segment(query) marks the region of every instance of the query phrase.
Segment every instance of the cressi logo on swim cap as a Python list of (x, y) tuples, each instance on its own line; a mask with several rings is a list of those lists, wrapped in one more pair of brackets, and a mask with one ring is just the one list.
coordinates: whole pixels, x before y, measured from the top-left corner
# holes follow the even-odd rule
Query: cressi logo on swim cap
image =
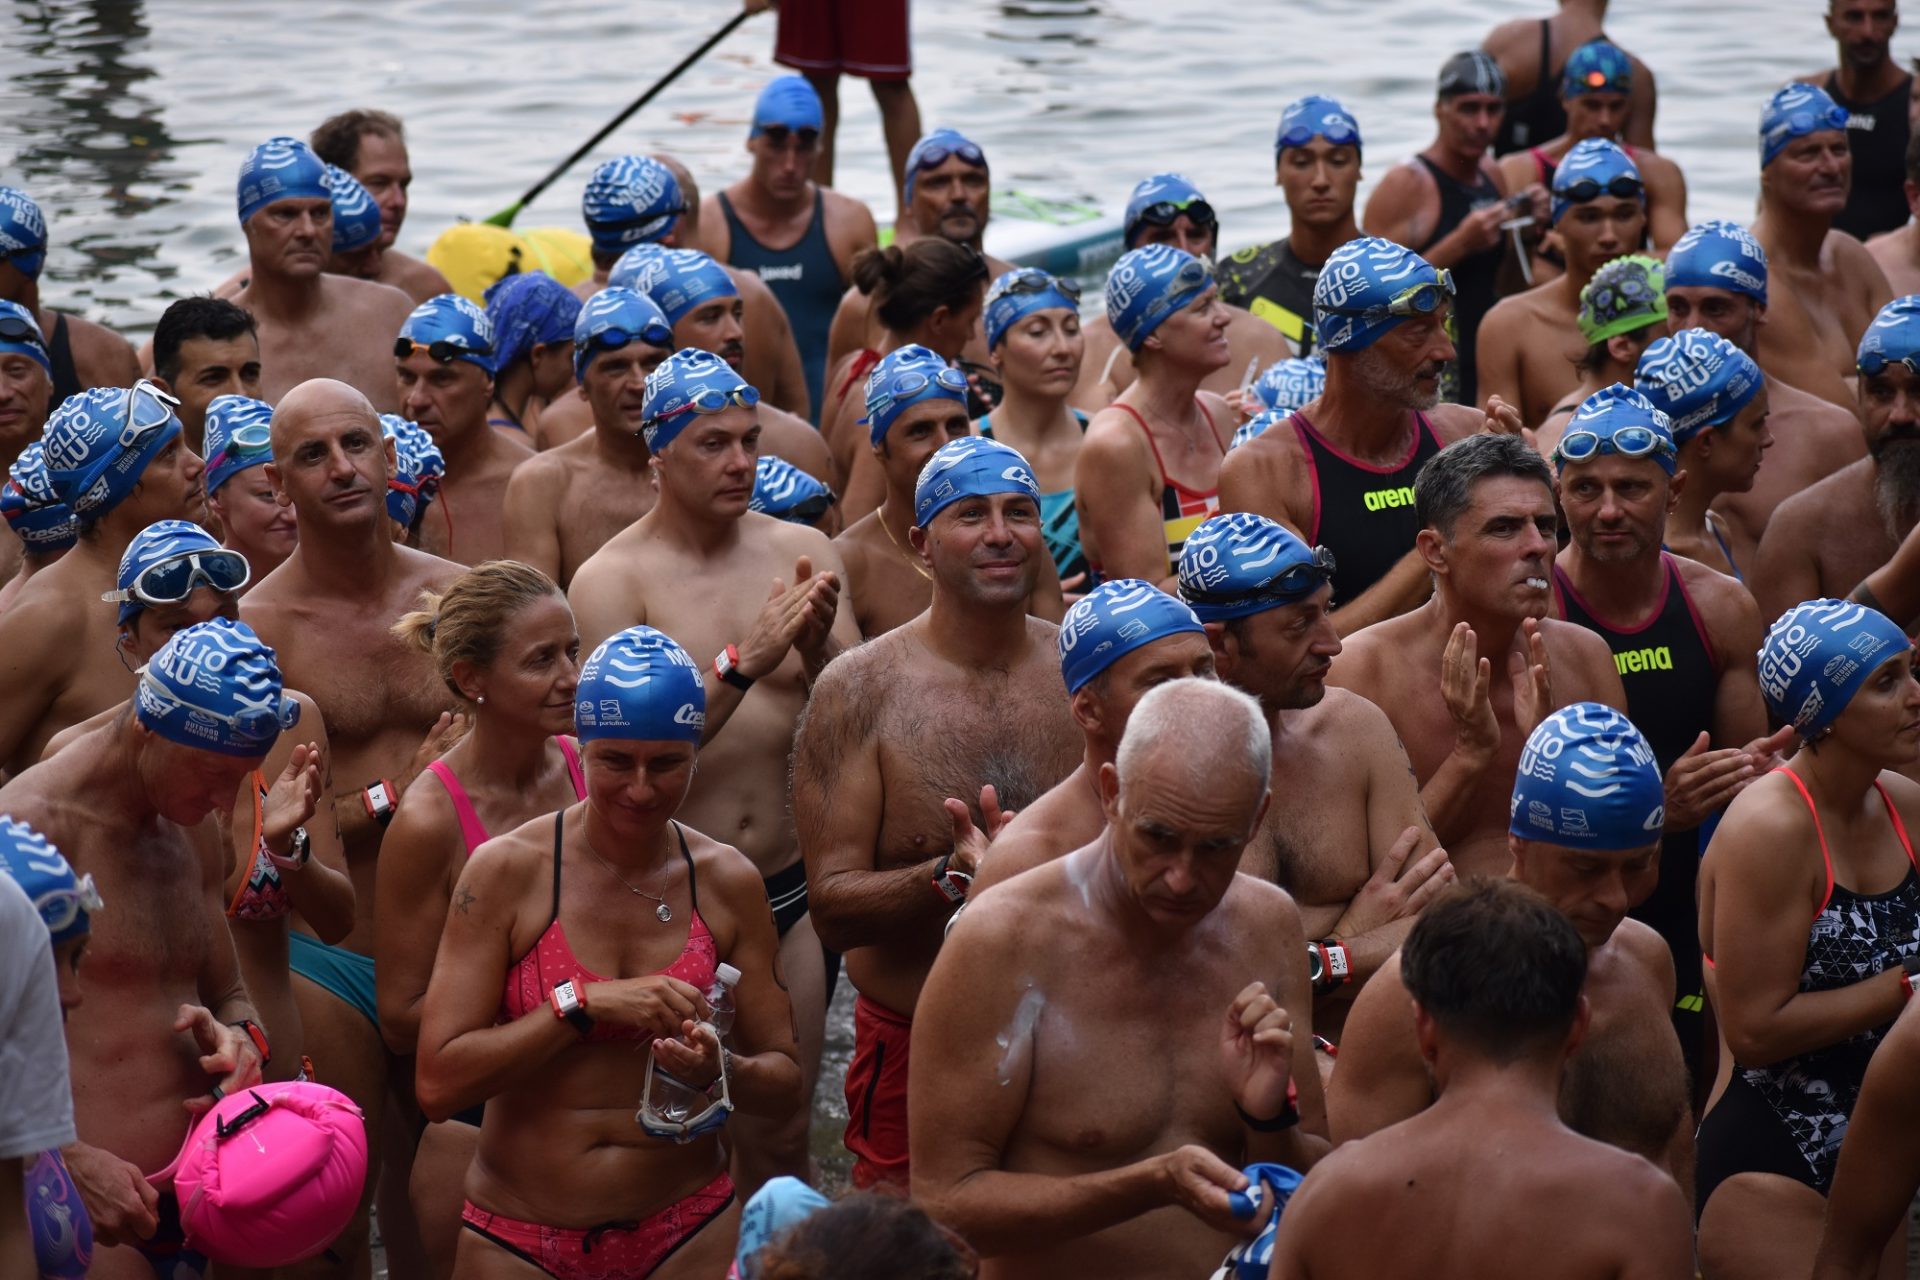
[(699, 742), (704, 732), (705, 692), (700, 672), (686, 652), (666, 634), (650, 627), (636, 626), (616, 634), (596, 648), (581, 669), (575, 709), (576, 734), (583, 743), (605, 738)]
[(1713, 220), (1693, 226), (1677, 241), (1668, 256), (1666, 268), (1667, 287), (1704, 287), (1728, 289), (1751, 296), (1764, 306), (1766, 298), (1768, 266), (1764, 249), (1744, 227), (1726, 220)]
[(1857, 602), (1825, 599), (1802, 603), (1787, 611), (1774, 623), (1757, 655), (1757, 671), (1761, 692), (1775, 718), (1791, 725), (1809, 742), (1820, 737), (1843, 711), (1874, 668), (1889, 658), (1912, 648), (1907, 635), (1884, 615)]
[(1020, 493), (1039, 503), (1039, 491), (1024, 456), (1004, 444), (976, 436), (966, 436), (943, 445), (924, 465), (915, 485), (915, 523), (924, 529), (939, 512), (961, 499), (1007, 493)]

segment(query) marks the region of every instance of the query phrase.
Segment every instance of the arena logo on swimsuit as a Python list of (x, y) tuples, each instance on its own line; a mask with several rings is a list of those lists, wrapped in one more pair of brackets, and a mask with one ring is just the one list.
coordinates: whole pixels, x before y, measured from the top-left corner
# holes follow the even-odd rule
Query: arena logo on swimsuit
[(1414, 489), (1410, 486), (1399, 486), (1367, 491), (1364, 495), (1364, 506), (1369, 513), (1385, 510), (1410, 506), (1414, 504)]
[(756, 268), (763, 282), (784, 281), (801, 281), (804, 276), (804, 264), (795, 264), (787, 265), (762, 265)]
[(1623, 675), (1653, 671), (1670, 671), (1674, 669), (1671, 651), (1668, 646), (1663, 645), (1620, 652), (1614, 655), (1618, 674)]

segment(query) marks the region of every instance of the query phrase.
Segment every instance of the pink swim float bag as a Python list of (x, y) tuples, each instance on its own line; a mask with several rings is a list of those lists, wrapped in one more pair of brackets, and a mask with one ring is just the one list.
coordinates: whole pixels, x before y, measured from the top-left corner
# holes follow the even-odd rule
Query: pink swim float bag
[(251, 1268), (277, 1268), (317, 1255), (345, 1229), (360, 1200), (369, 1162), (362, 1111), (342, 1093), (315, 1082), (291, 1081), (256, 1085), (224, 1098), (196, 1121), (174, 1163), (148, 1179), (159, 1188), (173, 1187), (186, 1244), (218, 1263)]

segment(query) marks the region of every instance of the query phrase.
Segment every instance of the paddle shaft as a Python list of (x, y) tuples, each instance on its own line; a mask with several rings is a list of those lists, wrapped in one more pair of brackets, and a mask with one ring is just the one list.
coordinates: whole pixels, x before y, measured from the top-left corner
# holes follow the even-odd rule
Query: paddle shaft
[(514, 213), (529, 204), (556, 180), (726, 37), (752, 14), (744, 10), (737, 13), (717, 31), (675, 65), (584, 143), (525, 192), (512, 206)]

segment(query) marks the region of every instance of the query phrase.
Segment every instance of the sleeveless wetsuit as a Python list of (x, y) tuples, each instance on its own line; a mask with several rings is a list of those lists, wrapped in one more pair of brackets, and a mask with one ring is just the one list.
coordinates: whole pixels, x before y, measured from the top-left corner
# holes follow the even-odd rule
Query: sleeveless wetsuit
[(1292, 251), (1288, 237), (1275, 242), (1241, 250), (1218, 262), (1215, 273), (1222, 301), (1245, 309), (1277, 328), (1303, 358), (1313, 351), (1316, 339), (1313, 323), (1312, 296), (1321, 266), (1307, 264)]
[(1534, 90), (1521, 102), (1509, 102), (1494, 142), (1495, 155), (1504, 155), (1562, 135), (1567, 131), (1567, 117), (1557, 91), (1563, 67), (1551, 67), (1551, 28), (1549, 20), (1542, 19), (1539, 28), (1539, 72)]
[[(1220, 512), (1218, 482), (1210, 489), (1203, 491), (1191, 489), (1173, 480), (1168, 474), (1154, 438), (1143, 417), (1130, 406), (1116, 402), (1112, 407), (1122, 410), (1134, 419), (1145, 435), (1163, 483), (1161, 514), (1170, 565), (1177, 566), (1186, 538), (1205, 520)], [(1197, 396), (1194, 403), (1208, 424), (1209, 434), (1224, 457), (1228, 446), (1220, 440), (1211, 415)]]
[[(1080, 542), (1078, 516), (1074, 501), (1075, 491), (1070, 485), (1067, 489), (1040, 494), (1040, 511), (1043, 538), (1063, 581), (1075, 574), (1086, 572), (1089, 566)], [(979, 435), (987, 439), (994, 439), (990, 416), (981, 414), (976, 423)], [(1078, 410), (1070, 410), (1084, 434), (1089, 422), (1088, 415)], [(1090, 580), (1081, 590), (1090, 590), (1095, 584)]]
[[(1477, 404), (1476, 338), (1479, 324), (1498, 299), (1496, 278), (1507, 248), (1503, 243), (1460, 259), (1450, 269), (1456, 289), (1454, 312), (1457, 329), (1455, 344), (1457, 352), (1452, 386), (1443, 385), (1443, 395), (1454, 403)], [(1464, 185), (1421, 154), (1415, 157), (1431, 176), (1440, 196), (1441, 212), (1432, 234), (1424, 244), (1412, 247), (1420, 253), (1444, 238), (1477, 209), (1503, 199), (1498, 186), (1484, 170), (1476, 170), (1474, 185)]]
[(729, 227), (731, 265), (755, 271), (772, 291), (786, 313), (804, 368), (810, 404), (817, 419), (823, 412), (823, 390), (830, 324), (848, 284), (833, 257), (825, 230), (824, 193), (817, 189), (812, 220), (800, 241), (788, 249), (769, 249), (752, 236), (723, 191), (718, 200)]
[[(1704, 626), (1688, 594), (1674, 557), (1662, 552), (1664, 574), (1660, 601), (1648, 621), (1631, 628), (1605, 621), (1579, 595), (1565, 571), (1556, 565), (1552, 574), (1559, 615), (1598, 634), (1610, 648), (1627, 695), (1629, 716), (1647, 737), (1663, 774), (1692, 744), (1701, 729), (1712, 725), (1720, 670)], [(1657, 882), (1652, 895), (1628, 914), (1655, 929), (1668, 944), (1676, 968), (1677, 1000), (1671, 1015), (1691, 1072), (1700, 1073), (1706, 1051), (1702, 974), (1698, 935), (1697, 877), (1701, 853), (1701, 833), (1697, 828), (1664, 833)]]
[(1414, 514), (1412, 485), (1422, 465), (1443, 447), (1426, 415), (1414, 412), (1412, 437), (1404, 460), (1387, 468), (1376, 467), (1351, 457), (1326, 440), (1304, 414), (1296, 411), (1288, 420), (1296, 432), (1309, 465), (1313, 487), (1313, 515), (1305, 532), (1308, 545), (1324, 544), (1333, 552), (1337, 566), (1332, 582), (1334, 606), (1356, 599), (1389, 571), (1413, 546), (1420, 528)]
[(1906, 171), (1905, 156), (1910, 137), (1909, 112), (1913, 76), (1903, 74), (1896, 89), (1872, 103), (1855, 104), (1840, 94), (1836, 75), (1830, 72), (1823, 86), (1837, 104), (1849, 112), (1848, 134), (1852, 159), (1852, 179), (1846, 206), (1833, 220), (1833, 226), (1861, 239), (1906, 225), (1910, 213), (1904, 190)]
[(56, 318), (52, 331), (48, 336), (47, 352), (51, 369), (52, 390), (48, 400), (49, 412), (58, 408), (65, 399), (84, 389), (73, 358), (67, 317), (61, 313)]
[[(1790, 1056), (1767, 1067), (1746, 1067), (1736, 1062), (1726, 1090), (1701, 1121), (1696, 1146), (1696, 1217), (1721, 1182), (1743, 1171), (1783, 1175), (1826, 1195), (1869, 1060), (1891, 1023), (1826, 1047)], [(1801, 779), (1789, 769), (1781, 768), (1810, 807), (1826, 870), (1827, 893), (1812, 920), (1798, 992), (1807, 993), (1846, 988), (1893, 967), (1920, 950), (1920, 874), (1914, 866), (1914, 849), (1895, 805), (1877, 779), (1875, 783), (1911, 867), (1899, 885), (1885, 894), (1859, 894), (1834, 882), (1831, 856), (1816, 806)]]
[[(641, 1220), (610, 1222), (588, 1229), (564, 1228), (507, 1217), (465, 1202), (461, 1225), (558, 1280), (642, 1280), (729, 1206), (735, 1193), (724, 1167), (707, 1185)], [(567, 978), (583, 984), (609, 980), (585, 970), (572, 950), (560, 917), (564, 813), (555, 813), (552, 917), (533, 947), (509, 968), (498, 1020), (502, 1024), (549, 1010), (552, 987)], [(695, 870), (682, 828), (674, 824), (688, 872), (692, 908), (687, 941), (677, 959), (659, 973), (706, 991), (715, 983), (717, 948), (698, 909)], [(590, 1043), (630, 1042), (636, 1051), (646, 1049), (652, 1033), (599, 1020), (585, 1039)]]

